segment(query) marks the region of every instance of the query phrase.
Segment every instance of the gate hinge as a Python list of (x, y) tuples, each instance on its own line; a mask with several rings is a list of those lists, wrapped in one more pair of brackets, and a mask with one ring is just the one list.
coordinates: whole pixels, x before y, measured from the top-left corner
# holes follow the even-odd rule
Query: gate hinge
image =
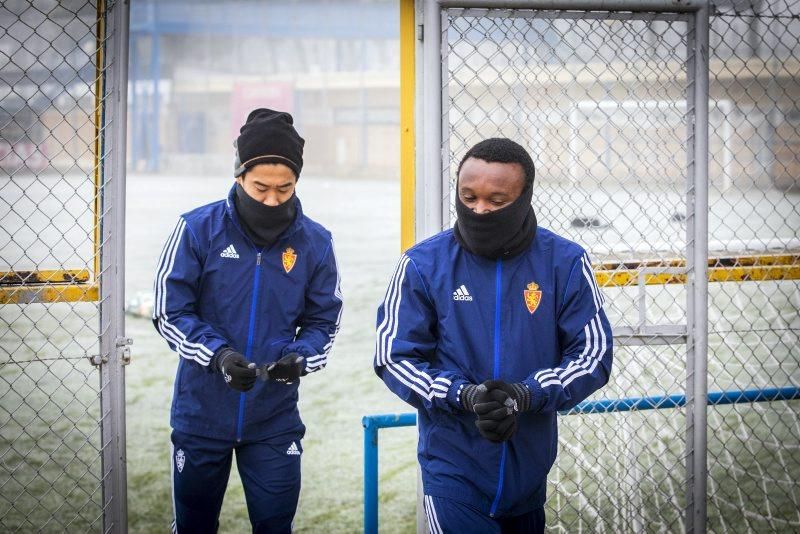
[(417, 33), (416, 37), (418, 41), (424, 41), (424, 25), (422, 24), (418, 24), (417, 27)]
[(120, 337), (116, 339), (116, 345), (118, 360), (122, 365), (126, 365), (130, 364), (131, 358), (130, 346), (133, 344), (133, 339), (128, 337)]

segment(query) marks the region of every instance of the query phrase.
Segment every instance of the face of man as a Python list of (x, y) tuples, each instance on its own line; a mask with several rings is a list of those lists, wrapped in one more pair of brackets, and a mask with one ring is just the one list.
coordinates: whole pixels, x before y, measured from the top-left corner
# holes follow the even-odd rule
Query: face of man
[(508, 163), (488, 162), (475, 158), (469, 158), (463, 163), (458, 178), (458, 195), (463, 204), (477, 214), (484, 214), (503, 208), (518, 198), (524, 189), (525, 179), (523, 167), (517, 163)]
[(268, 206), (277, 206), (287, 201), (294, 192), (297, 181), (295, 174), (288, 166), (278, 163), (262, 163), (252, 167), (243, 175), (237, 178), (238, 182), (249, 196), (255, 200)]

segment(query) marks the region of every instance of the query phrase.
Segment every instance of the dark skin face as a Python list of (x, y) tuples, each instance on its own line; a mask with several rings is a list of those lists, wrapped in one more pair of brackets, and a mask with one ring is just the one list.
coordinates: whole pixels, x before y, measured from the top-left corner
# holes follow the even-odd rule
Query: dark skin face
[(277, 206), (287, 201), (294, 194), (297, 179), (293, 171), (288, 166), (278, 163), (261, 163), (247, 170), (245, 174), (237, 178), (237, 181), (251, 198), (268, 206)]
[(485, 214), (503, 208), (517, 199), (524, 189), (525, 179), (523, 167), (517, 163), (508, 163), (488, 162), (475, 158), (469, 158), (463, 163), (458, 178), (458, 194), (461, 202), (474, 212), (478, 214)]

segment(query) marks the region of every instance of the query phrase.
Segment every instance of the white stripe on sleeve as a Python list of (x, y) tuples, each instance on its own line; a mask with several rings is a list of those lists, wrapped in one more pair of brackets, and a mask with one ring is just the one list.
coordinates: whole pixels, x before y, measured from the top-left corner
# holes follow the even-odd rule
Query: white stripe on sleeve
[(169, 322), (167, 312), (167, 280), (174, 267), (179, 244), (184, 234), (186, 224), (185, 220), (181, 218), (170, 236), (160, 257), (155, 284), (155, 289), (153, 319), (157, 320), (156, 325), (159, 332), (165, 339), (175, 345), (175, 349), (181, 357), (196, 361), (202, 365), (208, 365), (213, 354), (211, 350), (203, 344), (188, 341), (187, 336), (175, 325)]
[(567, 386), (579, 377), (592, 373), (603, 358), (607, 349), (607, 339), (598, 313), (584, 327), (585, 346), (580, 356), (563, 368), (542, 369), (533, 376), (543, 388), (548, 386), (555, 385), (563, 388)]
[(592, 269), (590, 264), (587, 265), (588, 262), (585, 255), (581, 257), (582, 269), (584, 277), (589, 285), (591, 290), (594, 303), (597, 311), (599, 311), (601, 307), (601, 301)]
[(376, 358), (378, 366), (383, 366), (402, 383), (424, 398), (430, 400), (434, 398), (445, 398), (452, 382), (442, 376), (434, 380), (428, 373), (415, 367), (405, 359), (395, 363), (392, 358), (392, 346), (398, 330), (400, 318), (399, 311), (402, 300), (402, 286), (410, 259), (404, 255), (399, 262), (391, 281), (383, 303), (384, 318), (378, 328), (376, 344)]

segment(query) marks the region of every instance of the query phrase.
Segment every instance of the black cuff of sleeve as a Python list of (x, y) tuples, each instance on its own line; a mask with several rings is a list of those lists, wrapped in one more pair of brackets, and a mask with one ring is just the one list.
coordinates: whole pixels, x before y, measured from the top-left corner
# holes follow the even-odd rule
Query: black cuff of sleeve
[(213, 358), (212, 363), (213, 365), (208, 366), (213, 369), (222, 372), (222, 366), (226, 357), (230, 354), (236, 352), (228, 346), (222, 346), (216, 353)]
[(474, 412), (474, 405), (477, 397), (478, 391), (478, 386), (472, 384), (468, 384), (463, 387), (461, 394), (461, 402), (462, 406), (466, 411), (470, 412)]
[(531, 405), (531, 393), (527, 386), (523, 383), (514, 383), (510, 385), (514, 392), (514, 397), (517, 402), (518, 412), (524, 412), (529, 410)]

